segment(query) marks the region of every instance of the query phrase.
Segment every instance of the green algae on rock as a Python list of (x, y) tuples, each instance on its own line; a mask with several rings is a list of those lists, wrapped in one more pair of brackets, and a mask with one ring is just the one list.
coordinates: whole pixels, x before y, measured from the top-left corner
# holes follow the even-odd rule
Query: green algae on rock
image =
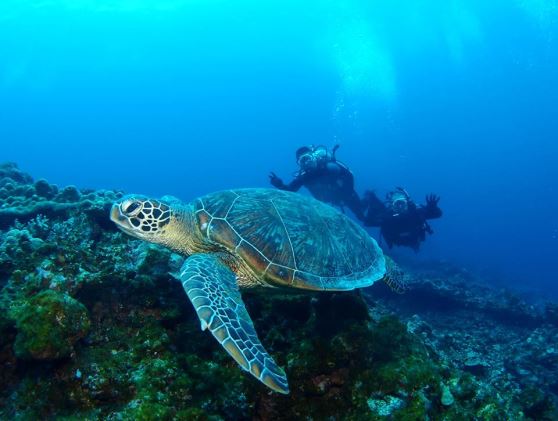
[(52, 360), (67, 357), (72, 353), (74, 344), (86, 335), (90, 326), (86, 308), (81, 303), (67, 295), (46, 289), (24, 303), (16, 306), (10, 311), (10, 315), (15, 321), (16, 328), (18, 332), (14, 346), (16, 356), (23, 358), (28, 358), (40, 360)]

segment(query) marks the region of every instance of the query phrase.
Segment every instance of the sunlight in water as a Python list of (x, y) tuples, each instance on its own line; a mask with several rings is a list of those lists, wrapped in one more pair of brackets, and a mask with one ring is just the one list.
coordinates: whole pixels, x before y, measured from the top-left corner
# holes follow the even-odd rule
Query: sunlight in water
[(478, 17), (468, 9), (464, 3), (460, 1), (452, 1), (449, 6), (443, 21), (446, 43), (449, 50), (450, 57), (455, 61), (460, 63), (466, 58), (465, 53), (468, 46), (472, 44), (476, 46), (482, 39), (482, 33)]
[(557, 23), (558, 17), (558, 0), (517, 0), (517, 5), (530, 15), (538, 20), (539, 23), (545, 26), (550, 26)]
[[(45, 10), (51, 9), (64, 10), (77, 10), (87, 12), (139, 12), (170, 11), (177, 10), (187, 5), (209, 3), (201, 0), (27, 0), (3, 0), (0, 4), (0, 21), (10, 19), (21, 15), (32, 9)], [(215, 6), (220, 0), (211, 0), (211, 6)]]
[(549, 40), (554, 40), (558, 25), (558, 0), (516, 0), (517, 5), (526, 13), (535, 19), (541, 30), (546, 31), (546, 34)]
[(442, 51), (452, 59), (456, 64), (460, 64), (467, 59), (468, 52), (479, 45), (483, 40), (483, 33), (477, 12), (472, 5), (461, 0), (450, 0), (446, 2), (426, 2), (412, 3), (402, 0), (389, 3), (349, 1), (329, 5), (332, 19), (336, 22), (335, 31), (332, 35), (332, 49), (336, 66), (346, 94), (351, 95), (366, 96), (391, 102), (398, 97), (398, 71), (397, 64), (401, 61), (411, 61), (422, 62), (425, 55), (433, 51)]
[(4, 66), (3, 71), (4, 72), (0, 72), (0, 87), (3, 88), (12, 86), (17, 84), (24, 80), (28, 74), (29, 70), (29, 63), (22, 61), (15, 61)]
[(368, 95), (393, 100), (396, 95), (396, 77), (391, 57), (388, 50), (374, 33), (365, 21), (360, 22), (354, 22), (340, 30), (336, 37), (337, 39), (333, 46), (335, 57), (341, 78), (347, 93), (351, 94)]

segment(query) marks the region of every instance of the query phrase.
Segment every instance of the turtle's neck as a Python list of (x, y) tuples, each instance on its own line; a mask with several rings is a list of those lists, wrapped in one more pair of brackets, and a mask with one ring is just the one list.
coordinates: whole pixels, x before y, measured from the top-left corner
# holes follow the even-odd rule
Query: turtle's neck
[(166, 233), (163, 244), (179, 254), (187, 256), (206, 250), (204, 246), (199, 228), (195, 220), (194, 209), (192, 205), (188, 205), (173, 207), (173, 215), (167, 227)]

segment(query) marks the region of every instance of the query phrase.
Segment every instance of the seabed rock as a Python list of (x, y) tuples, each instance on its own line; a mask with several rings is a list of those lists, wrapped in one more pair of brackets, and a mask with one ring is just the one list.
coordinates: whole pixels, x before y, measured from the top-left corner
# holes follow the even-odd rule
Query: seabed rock
[(367, 402), (369, 407), (373, 414), (382, 417), (387, 417), (392, 415), (395, 410), (401, 409), (405, 405), (403, 400), (397, 397), (388, 395), (377, 399), (370, 398)]
[(454, 404), (455, 400), (453, 395), (451, 392), (450, 388), (444, 384), (441, 385), (442, 392), (441, 401), (442, 405), (446, 406), (450, 406)]
[(50, 290), (44, 290), (24, 303), (17, 304), (11, 311), (11, 317), (15, 322), (17, 333), (14, 346), (16, 357), (40, 360), (51, 360), (63, 358), (71, 355), (75, 343), (86, 335), (90, 326), (86, 308), (76, 300), (65, 294), (61, 294)]
[(482, 360), (479, 356), (475, 355), (470, 355), (463, 363), (463, 369), (468, 372), (477, 376), (483, 376), (487, 374), (489, 366), (489, 364)]

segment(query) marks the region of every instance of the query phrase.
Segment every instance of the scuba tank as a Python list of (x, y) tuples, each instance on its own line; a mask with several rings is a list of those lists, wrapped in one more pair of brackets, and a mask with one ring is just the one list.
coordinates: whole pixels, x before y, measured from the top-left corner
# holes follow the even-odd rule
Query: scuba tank
[(319, 145), (315, 146), (311, 145), (298, 157), (297, 161), (301, 172), (307, 171), (311, 171), (316, 169), (325, 167), (329, 162), (336, 162), (335, 153), (339, 147), (339, 145), (334, 146), (331, 153), (325, 145)]

